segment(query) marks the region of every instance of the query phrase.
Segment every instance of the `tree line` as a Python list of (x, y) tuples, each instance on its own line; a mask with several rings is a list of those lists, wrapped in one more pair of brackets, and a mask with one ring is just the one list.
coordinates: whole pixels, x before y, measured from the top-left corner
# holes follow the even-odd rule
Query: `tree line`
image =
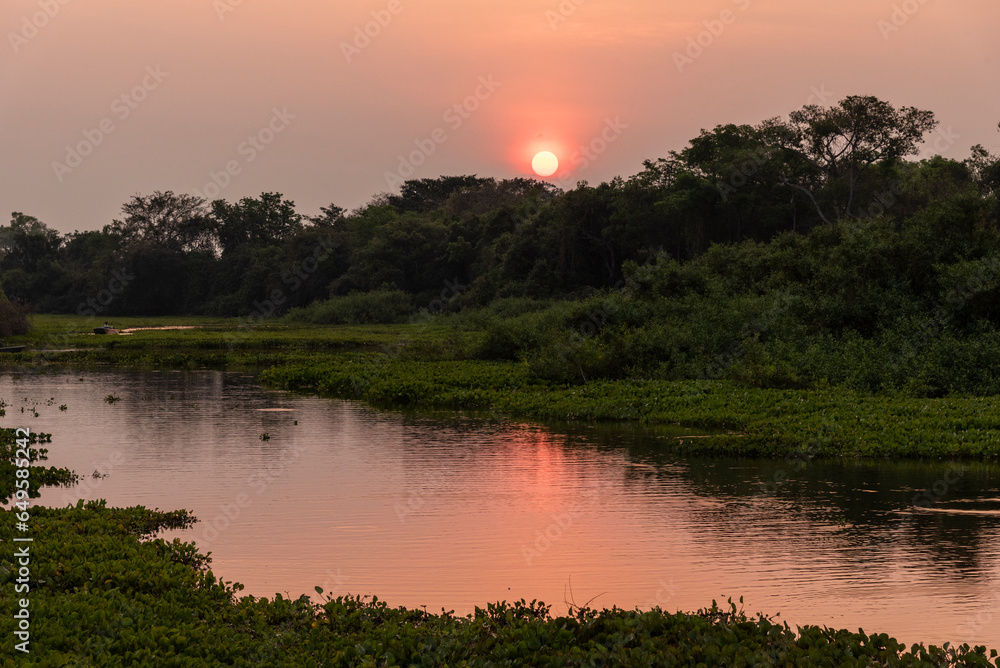
[(566, 192), (540, 180), (449, 176), (405, 181), (397, 193), (382, 193), (351, 213), (333, 204), (307, 216), (276, 191), (231, 202), (166, 191), (133, 196), (103, 230), (60, 234), (33, 216), (18, 211), (0, 231), (0, 284), (9, 299), (39, 312), (109, 316), (188, 314), (239, 316), (266, 310), (267, 315), (351, 295), (395, 294), (402, 310), (426, 303), (448, 286), (463, 285), (450, 308), (485, 305), (505, 297), (582, 298), (623, 283), (627, 267), (667, 257), (682, 264), (703, 256), (714, 244), (768, 243), (784, 235), (808, 235), (818, 228), (882, 221), (900, 231), (912, 217), (940, 205), (977, 207), (975, 226), (997, 228), (1000, 160), (979, 145), (962, 161), (937, 156), (915, 160), (922, 142), (938, 125), (932, 112), (894, 105), (871, 96), (851, 96), (830, 107), (809, 105), (782, 118), (767, 119), (755, 125), (722, 125), (703, 131), (683, 149), (644, 163), (640, 173), (592, 186), (582, 181)]

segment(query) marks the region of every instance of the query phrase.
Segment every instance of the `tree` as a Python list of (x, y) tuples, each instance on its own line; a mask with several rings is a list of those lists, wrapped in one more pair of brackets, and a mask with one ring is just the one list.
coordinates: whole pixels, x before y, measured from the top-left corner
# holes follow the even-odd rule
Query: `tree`
[(833, 107), (827, 108), (811, 105), (790, 114), (788, 123), (773, 119), (763, 122), (757, 129), (767, 142), (783, 149), (787, 166), (781, 177), (783, 183), (807, 196), (825, 222), (846, 217), (857, 218), (856, 205), (862, 194), (871, 197), (871, 183), (866, 180), (874, 166), (894, 166), (907, 156), (916, 154), (924, 136), (937, 125), (933, 112), (907, 107), (897, 108), (873, 96), (849, 96)]
[(29, 272), (35, 271), (43, 260), (54, 258), (63, 243), (58, 232), (49, 228), (35, 217), (14, 211), (11, 215), (11, 221), (8, 227), (0, 227), (0, 268), (5, 270), (20, 269)]
[(151, 196), (136, 195), (122, 207), (123, 219), (114, 221), (105, 231), (121, 238), (123, 246), (128, 247), (141, 243), (178, 251), (215, 251), (217, 240), (214, 222), (209, 218), (205, 200), (192, 195), (155, 191)]
[(748, 125), (719, 125), (711, 131), (704, 131), (680, 152), (671, 154), (671, 160), (677, 164), (674, 170), (675, 187), (692, 188), (691, 175), (705, 182), (719, 195), (711, 205), (711, 193), (698, 194), (699, 207), (708, 203), (714, 210), (706, 217), (706, 224), (711, 224), (711, 229), (705, 230), (708, 239), (714, 241), (737, 241), (747, 238), (761, 240), (769, 238), (776, 232), (798, 227), (795, 203), (780, 184), (782, 171), (786, 166), (781, 150), (772, 145), (770, 134), (765, 130)]
[(971, 148), (971, 154), (965, 163), (982, 193), (988, 196), (1000, 192), (1000, 159), (991, 153), (981, 145), (977, 144)]
[(30, 330), (30, 324), (27, 318), (27, 309), (21, 305), (8, 300), (0, 288), (0, 337), (25, 334)]
[(499, 181), (492, 178), (479, 180), (477, 185), (454, 190), (440, 206), (445, 213), (454, 218), (468, 218), (506, 207), (516, 207), (525, 202), (538, 202), (550, 199), (562, 191), (552, 184), (532, 179), (518, 177)]
[(346, 209), (331, 203), (328, 207), (321, 207), (321, 214), (317, 216), (310, 216), (306, 218), (311, 224), (319, 228), (331, 228), (342, 223), (345, 219)]
[(467, 176), (442, 176), (436, 179), (407, 180), (402, 186), (399, 195), (389, 195), (386, 202), (394, 207), (400, 212), (412, 212), (423, 213), (441, 207), (450, 196), (455, 192), (467, 189), (475, 189), (494, 180), (473, 175)]
[(283, 199), (280, 193), (265, 193), (258, 199), (246, 197), (234, 205), (222, 200), (215, 200), (211, 206), (211, 214), (217, 225), (218, 237), (224, 253), (230, 252), (242, 245), (249, 244), (270, 244), (279, 243), (285, 238), (302, 229), (302, 216), (295, 212), (294, 202)]

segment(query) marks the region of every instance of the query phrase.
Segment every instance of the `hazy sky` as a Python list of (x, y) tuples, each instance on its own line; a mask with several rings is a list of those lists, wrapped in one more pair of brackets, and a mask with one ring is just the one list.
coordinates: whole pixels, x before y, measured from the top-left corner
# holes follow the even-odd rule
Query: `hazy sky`
[(267, 191), (280, 191), (307, 215), (330, 203), (354, 209), (404, 179), (457, 174), (504, 177), (531, 175), (530, 158), (540, 149), (555, 151), (563, 165), (550, 180), (570, 186), (580, 179), (595, 183), (641, 171), (643, 161), (680, 149), (703, 128), (784, 115), (809, 103), (834, 103), (849, 94), (866, 94), (934, 111), (942, 125), (934, 152), (961, 159), (976, 142), (1000, 152), (1000, 40), (996, 39), (1000, 8), (996, 0), (446, 0), (164, 0), (2, 0), (0, 60), (0, 215), (22, 210), (63, 231), (97, 229), (110, 222), (131, 195), (165, 189), (233, 200)]

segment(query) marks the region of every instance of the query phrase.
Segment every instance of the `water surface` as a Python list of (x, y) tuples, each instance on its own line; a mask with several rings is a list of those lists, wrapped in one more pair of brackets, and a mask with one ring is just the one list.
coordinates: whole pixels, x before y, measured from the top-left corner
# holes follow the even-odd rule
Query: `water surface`
[(816, 624), (889, 633), (906, 643), (962, 641), (1000, 648), (1000, 468), (983, 464), (915, 463), (837, 463), (688, 459), (672, 453), (673, 433), (642, 428), (527, 424), (463, 414), (378, 412), (362, 404), (263, 390), (250, 374), (214, 372), (88, 372), (0, 375), (0, 395), (8, 404), (0, 426), (26, 426), (53, 434), (49, 464), (70, 467), (86, 477), (77, 488), (45, 490), (40, 503), (56, 505), (103, 497), (112, 505), (191, 509), (202, 521), (191, 529), (167, 533), (211, 550), (215, 574), (257, 596), (314, 594), (316, 584), (333, 594), (375, 594), (390, 604), (470, 612), (475, 606), (503, 599), (542, 599), (562, 613), (568, 604), (694, 610), (729, 596), (744, 597), (746, 610), (778, 614), (791, 624)]

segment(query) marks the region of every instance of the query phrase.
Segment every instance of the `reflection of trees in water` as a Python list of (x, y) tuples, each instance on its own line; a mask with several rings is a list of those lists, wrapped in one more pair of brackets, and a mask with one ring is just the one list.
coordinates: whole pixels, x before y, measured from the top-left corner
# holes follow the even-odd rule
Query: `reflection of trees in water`
[(720, 506), (693, 507), (697, 522), (715, 528), (737, 541), (759, 536), (759, 527), (768, 527), (775, 538), (789, 542), (790, 546), (813, 550), (818, 540), (834, 548), (840, 557), (859, 566), (908, 562), (934, 566), (941, 573), (979, 572), (988, 566), (997, 549), (994, 540), (1000, 532), (1000, 516), (985, 514), (959, 514), (933, 511), (953, 506), (955, 500), (997, 498), (997, 465), (980, 463), (870, 462), (812, 462), (796, 468), (783, 461), (689, 459), (679, 472), (672, 457), (667, 476), (678, 476), (687, 482), (693, 495), (720, 502)]
[[(691, 524), (728, 542), (751, 557), (779, 549), (809, 553), (824, 545), (846, 563), (865, 568), (913, 564), (950, 577), (982, 572), (998, 553), (996, 538), (1000, 537), (1000, 515), (938, 512), (964, 499), (1000, 499), (1000, 465), (972, 462), (833, 462), (791, 458), (787, 460), (687, 459), (669, 446), (670, 431), (637, 425), (627, 426), (557, 425), (546, 439), (568, 450), (584, 449), (612, 455), (607, 462), (623, 461), (627, 465), (617, 473), (623, 493), (660, 503), (664, 495), (684, 499), (683, 511), (691, 516)], [(518, 428), (547, 431), (547, 427), (514, 425)], [(989, 503), (972, 506), (981, 509)]]

